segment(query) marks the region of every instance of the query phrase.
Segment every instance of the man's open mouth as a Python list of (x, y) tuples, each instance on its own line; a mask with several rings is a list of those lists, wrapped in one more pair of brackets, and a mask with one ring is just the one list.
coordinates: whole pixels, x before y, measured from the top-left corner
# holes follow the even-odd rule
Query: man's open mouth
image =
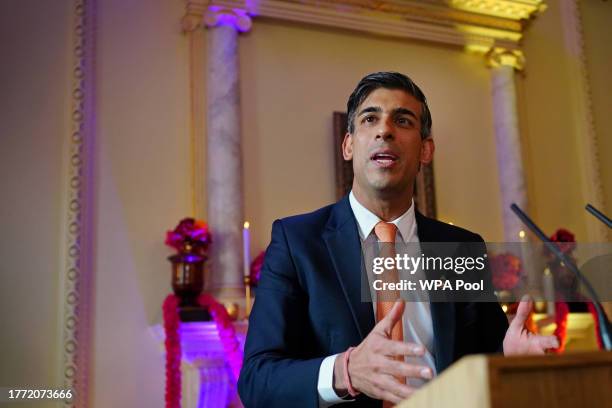
[(371, 155), (371, 160), (375, 161), (377, 164), (383, 167), (387, 167), (393, 165), (399, 158), (398, 156), (393, 153), (389, 152), (378, 152)]

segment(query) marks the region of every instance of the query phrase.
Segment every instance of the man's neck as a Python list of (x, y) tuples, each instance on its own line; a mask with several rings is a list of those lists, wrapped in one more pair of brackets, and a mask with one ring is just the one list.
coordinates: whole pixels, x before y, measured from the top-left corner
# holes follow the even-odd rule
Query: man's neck
[(365, 193), (353, 185), (353, 194), (359, 203), (376, 215), (383, 221), (390, 222), (398, 218), (408, 210), (412, 204), (412, 189), (408, 189), (406, 194), (400, 194), (378, 195)]

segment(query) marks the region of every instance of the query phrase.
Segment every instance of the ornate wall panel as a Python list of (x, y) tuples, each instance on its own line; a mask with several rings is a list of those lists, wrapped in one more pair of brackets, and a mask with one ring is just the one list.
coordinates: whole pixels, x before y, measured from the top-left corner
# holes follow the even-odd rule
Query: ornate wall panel
[(74, 0), (73, 17), (71, 69), (72, 77), (70, 95), (71, 104), (70, 123), (71, 131), (65, 144), (66, 148), (65, 172), (67, 176), (64, 197), (63, 267), (60, 281), (61, 299), (60, 297), (61, 349), (60, 378), (62, 387), (73, 389), (75, 397), (64, 406), (77, 407), (86, 407), (88, 403), (91, 331), (92, 284), (93, 280), (92, 238), (93, 232), (93, 154), (95, 122), (94, 101), (95, 94), (94, 90), (95, 76), (94, 70), (95, 44), (95, 0)]

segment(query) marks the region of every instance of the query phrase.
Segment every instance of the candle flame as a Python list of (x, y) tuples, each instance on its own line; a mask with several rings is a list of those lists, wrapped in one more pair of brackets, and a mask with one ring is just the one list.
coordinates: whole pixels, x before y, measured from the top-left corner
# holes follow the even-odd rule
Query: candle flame
[(244, 223), (244, 227), (245, 229), (249, 229), (250, 224), (248, 223), (250, 222), (246, 221)]

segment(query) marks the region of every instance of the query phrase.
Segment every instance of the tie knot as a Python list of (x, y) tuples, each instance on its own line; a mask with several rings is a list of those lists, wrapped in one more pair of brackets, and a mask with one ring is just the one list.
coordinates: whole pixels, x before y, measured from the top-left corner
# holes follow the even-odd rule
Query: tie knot
[(380, 242), (391, 243), (395, 243), (397, 227), (395, 224), (381, 221), (375, 225), (374, 230), (376, 235)]

